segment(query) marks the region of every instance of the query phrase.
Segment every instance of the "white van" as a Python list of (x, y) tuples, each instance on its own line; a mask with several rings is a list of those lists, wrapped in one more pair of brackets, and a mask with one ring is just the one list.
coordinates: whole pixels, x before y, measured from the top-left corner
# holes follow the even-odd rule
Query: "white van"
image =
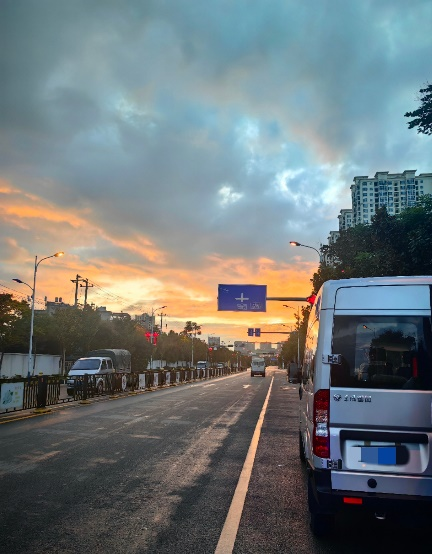
[(317, 535), (324, 535), (332, 529), (335, 514), (342, 510), (363, 509), (380, 519), (399, 517), (403, 522), (431, 515), (432, 499), (432, 337), (431, 316), (432, 276), (349, 279), (325, 282), (317, 295), (310, 315), (300, 389), (299, 447), (301, 460), (306, 462), (308, 477), (308, 499), (311, 529)]
[(256, 375), (260, 375), (264, 377), (265, 377), (265, 361), (263, 358), (257, 357), (252, 357), (251, 366), (251, 377), (253, 377)]
[(85, 358), (81, 358), (76, 361), (68, 372), (66, 383), (67, 387), (67, 394), (72, 396), (77, 389), (77, 385), (81, 387), (83, 375), (87, 375), (90, 376), (90, 384), (98, 394), (102, 394), (107, 385), (106, 380), (106, 375), (114, 373), (115, 371), (111, 357), (87, 357)]

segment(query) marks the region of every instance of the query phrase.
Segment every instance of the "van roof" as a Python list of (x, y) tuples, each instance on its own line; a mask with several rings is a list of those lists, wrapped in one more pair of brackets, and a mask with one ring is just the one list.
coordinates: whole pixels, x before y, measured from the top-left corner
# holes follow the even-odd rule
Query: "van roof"
[(421, 285), (432, 286), (432, 276), (394, 276), (390, 277), (379, 277), (357, 278), (326, 281), (322, 286), (315, 300), (315, 307), (319, 306), (319, 309), (333, 309), (335, 306), (335, 302), (337, 291), (341, 289), (348, 289), (352, 287), (375, 287), (384, 286), (388, 287), (395, 286), (415, 286)]

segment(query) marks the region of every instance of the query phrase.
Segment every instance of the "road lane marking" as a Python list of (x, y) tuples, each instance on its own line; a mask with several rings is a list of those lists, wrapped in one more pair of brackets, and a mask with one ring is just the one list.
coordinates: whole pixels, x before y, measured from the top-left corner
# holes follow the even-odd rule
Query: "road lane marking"
[(272, 388), (274, 377), (272, 377), (271, 383), (258, 420), (249, 448), (237, 485), (228, 513), (226, 520), (214, 554), (231, 554), (233, 550), (244, 505), (259, 440), (262, 427)]

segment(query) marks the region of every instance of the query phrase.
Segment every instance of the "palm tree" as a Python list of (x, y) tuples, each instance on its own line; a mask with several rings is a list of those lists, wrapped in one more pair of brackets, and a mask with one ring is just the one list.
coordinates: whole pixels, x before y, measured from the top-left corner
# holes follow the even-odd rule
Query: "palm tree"
[(196, 323), (197, 322), (187, 321), (183, 330), (182, 334), (191, 338), (192, 342), (192, 347), (191, 366), (193, 366), (194, 360), (194, 339), (197, 335), (201, 335), (201, 326)]

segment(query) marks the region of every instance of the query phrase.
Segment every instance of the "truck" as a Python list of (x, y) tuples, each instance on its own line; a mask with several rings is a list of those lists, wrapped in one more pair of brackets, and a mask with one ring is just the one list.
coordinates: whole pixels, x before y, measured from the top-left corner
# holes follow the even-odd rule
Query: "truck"
[(100, 395), (107, 385), (106, 379), (106, 375), (112, 373), (118, 373), (127, 375), (128, 381), (131, 370), (131, 355), (128, 350), (120, 349), (99, 349), (88, 352), (86, 357), (80, 358), (75, 362), (69, 371), (67, 378), (67, 391), (69, 395), (73, 395), (76, 388), (75, 380), (86, 375), (93, 375), (94, 385)]
[(131, 355), (129, 351), (124, 349), (99, 349), (88, 352), (86, 357), (106, 357), (111, 358), (115, 372), (118, 373), (131, 373)]
[(199, 369), (204, 369), (204, 370), (209, 368), (210, 366), (209, 362), (205, 361), (198, 361), (196, 364), (196, 368)]

